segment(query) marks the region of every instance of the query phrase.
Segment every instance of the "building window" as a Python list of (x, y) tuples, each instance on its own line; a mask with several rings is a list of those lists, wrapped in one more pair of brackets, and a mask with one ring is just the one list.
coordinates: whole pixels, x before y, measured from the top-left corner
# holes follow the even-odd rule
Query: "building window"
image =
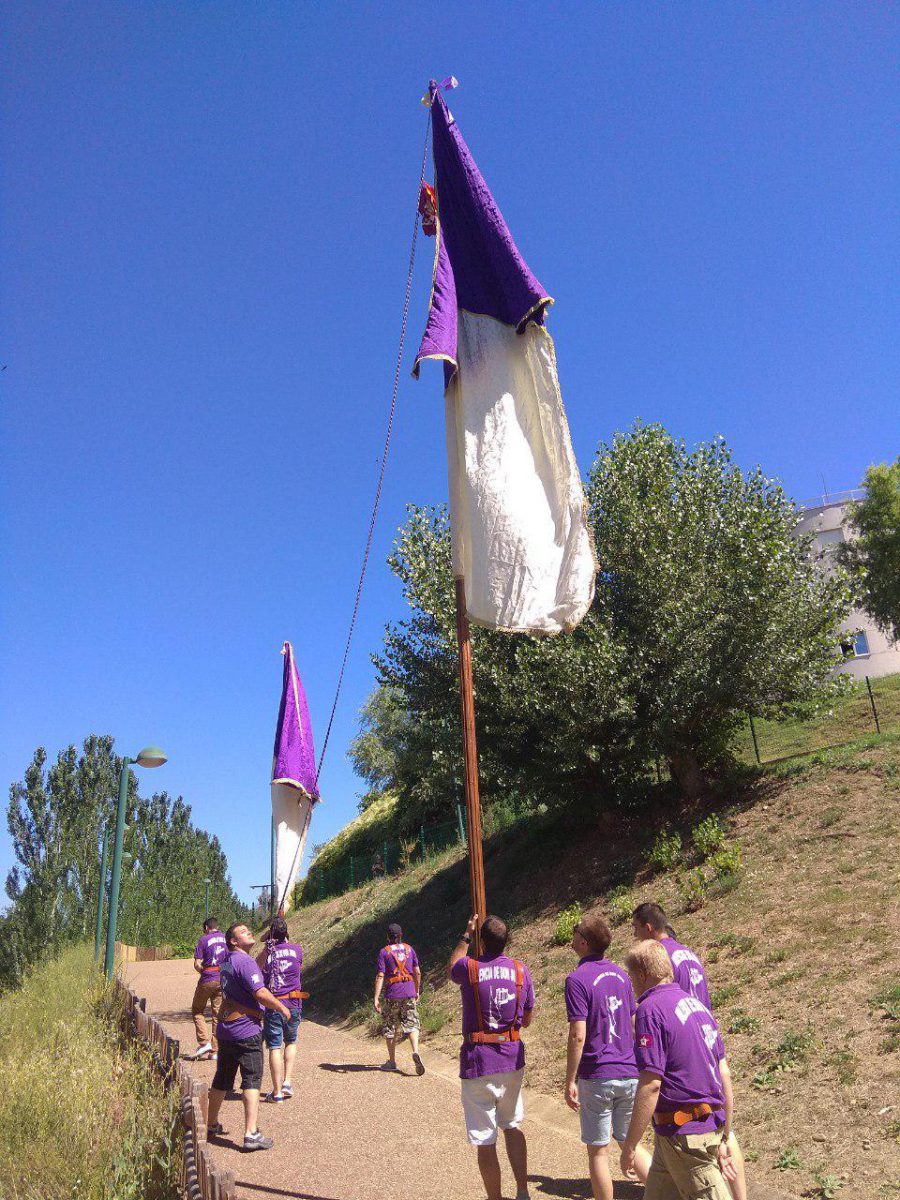
[(860, 632), (855, 636), (853, 644), (853, 649), (855, 657), (867, 656), (870, 654), (870, 650), (867, 636), (865, 632)]

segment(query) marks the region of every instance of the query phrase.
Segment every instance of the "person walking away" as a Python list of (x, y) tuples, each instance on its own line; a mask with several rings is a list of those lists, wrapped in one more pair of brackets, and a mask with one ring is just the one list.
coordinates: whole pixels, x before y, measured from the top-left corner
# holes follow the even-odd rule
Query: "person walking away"
[[(203, 933), (196, 945), (194, 955), (194, 969), (199, 975), (191, 1006), (197, 1042), (197, 1046), (190, 1058), (196, 1060), (214, 1058), (217, 1048), (217, 1021), (221, 1003), (220, 966), (227, 954), (226, 942), (215, 917), (208, 917), (203, 924)], [(205, 1013), (208, 1003), (211, 1011), (211, 1040), (209, 1034)]]
[(516, 1200), (528, 1200), (527, 1143), (520, 1126), (525, 1115), (521, 1092), (525, 1062), (525, 1049), (520, 1030), (530, 1024), (536, 999), (529, 969), (504, 953), (509, 940), (508, 925), (497, 916), (488, 916), (480, 926), (482, 954), (477, 958), (468, 956), (468, 946), (478, 927), (478, 914), (471, 917), (451, 956), (448, 967), (451, 980), (461, 988), (463, 1041), (460, 1052), (461, 1097), (469, 1144), (476, 1146), (478, 1163), (488, 1200), (501, 1200), (501, 1170), (496, 1147), (498, 1129), (503, 1131), (505, 1146), (517, 1187)]
[(269, 991), (290, 1010), (290, 1018), (286, 1021), (278, 1011), (266, 1010), (263, 1020), (264, 1040), (269, 1053), (269, 1066), (273, 1089), (262, 1098), (263, 1102), (278, 1102), (293, 1098), (292, 1073), (296, 1055), (298, 1030), (302, 1013), (302, 1001), (309, 995), (301, 990), (301, 974), (303, 951), (299, 944), (288, 941), (288, 926), (284, 917), (276, 917), (271, 924), (270, 935), (256, 961), (261, 968), (265, 984)]
[[(660, 905), (655, 903), (642, 903), (633, 912), (633, 931), (636, 940), (652, 939), (658, 942), (665, 950), (672, 966), (674, 981), (688, 994), (701, 1001), (705, 1008), (713, 1012), (708, 982), (704, 967), (699, 957), (690, 949), (678, 941), (665, 913)], [(735, 1179), (729, 1179), (733, 1200), (747, 1200), (746, 1172), (743, 1155), (736, 1135), (732, 1129), (730, 1136), (731, 1156), (735, 1171)]]
[(402, 930), (400, 924), (392, 923), (387, 928), (388, 943), (379, 953), (374, 992), (374, 1010), (382, 1016), (382, 1034), (386, 1042), (388, 1057), (381, 1069), (385, 1071), (397, 1071), (396, 1052), (398, 1033), (409, 1037), (416, 1074), (422, 1076), (426, 1071), (419, 1050), (419, 1021), (417, 1004), (421, 991), (421, 970), (415, 950), (402, 939)]
[(217, 1067), (209, 1092), (208, 1107), (208, 1134), (221, 1136), (225, 1131), (218, 1119), (225, 1093), (233, 1087), (237, 1072), (240, 1067), (244, 1120), (243, 1150), (248, 1151), (270, 1149), (274, 1142), (259, 1132), (257, 1122), (263, 1063), (262, 1041), (260, 1027), (264, 1011), (268, 1009), (280, 1014), (286, 1021), (290, 1021), (291, 1011), (265, 987), (261, 968), (247, 952), (254, 945), (254, 937), (245, 924), (231, 925), (225, 934), (228, 953), (220, 969), (223, 1000), (219, 1021), (219, 1047)]
[(688, 995), (674, 981), (669, 956), (656, 939), (639, 941), (625, 956), (625, 964), (638, 999), (635, 1021), (635, 1049), (639, 1078), (632, 1117), (622, 1149), (621, 1166), (626, 1175), (635, 1171), (637, 1146), (652, 1119), (654, 1127), (654, 1149), (643, 1200), (732, 1200), (728, 1181), (736, 1176), (729, 1140), (733, 1107), (732, 1083), (724, 1046), (713, 1015), (697, 998)]
[[(569, 1107), (580, 1114), (581, 1140), (586, 1146), (594, 1200), (613, 1200), (613, 1183), (609, 1161), (609, 1144), (611, 1135), (621, 1144), (625, 1140), (633, 1110), (638, 1075), (635, 1058), (633, 1025), (636, 1003), (632, 986), (626, 971), (605, 957), (612, 936), (607, 922), (600, 915), (583, 918), (575, 928), (571, 947), (579, 959), (578, 966), (568, 975), (565, 984), (565, 999), (569, 1028), (565, 1098)], [(635, 1150), (635, 1170), (639, 1180), (645, 1182), (651, 1158), (643, 1146)]]

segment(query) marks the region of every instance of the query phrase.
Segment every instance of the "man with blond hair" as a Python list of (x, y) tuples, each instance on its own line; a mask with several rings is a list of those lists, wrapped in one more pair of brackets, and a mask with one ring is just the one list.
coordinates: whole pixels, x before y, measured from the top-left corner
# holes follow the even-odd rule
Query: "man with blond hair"
[[(678, 941), (663, 909), (658, 903), (646, 902), (637, 906), (633, 913), (633, 932), (636, 940), (652, 939), (658, 942), (665, 950), (672, 966), (674, 981), (689, 995), (699, 1000), (709, 1011), (713, 1011), (707, 977), (701, 960), (691, 949)], [(736, 1135), (732, 1129), (730, 1137), (730, 1147), (735, 1176), (729, 1182), (734, 1200), (747, 1200), (744, 1158)]]
[[(604, 956), (612, 940), (609, 926), (600, 915), (583, 917), (573, 931), (572, 948), (580, 960), (565, 982), (565, 997), (569, 1028), (565, 1101), (580, 1116), (581, 1139), (587, 1149), (590, 1178), (594, 1200), (613, 1200), (613, 1184), (609, 1163), (609, 1144), (611, 1136), (623, 1144), (629, 1127), (638, 1080), (634, 1046), (633, 1021), (636, 1005), (632, 985), (624, 970)], [(635, 1153), (635, 1170), (640, 1181), (646, 1180), (650, 1159), (645, 1149), (639, 1146)]]
[(652, 1119), (655, 1137), (654, 1151), (643, 1200), (732, 1200), (728, 1182), (736, 1173), (729, 1143), (733, 1105), (731, 1077), (720, 1033), (711, 1012), (695, 997), (688, 995), (675, 983), (668, 953), (656, 940), (640, 940), (624, 958), (638, 1002), (635, 1024), (635, 1052), (639, 1075), (633, 1113), (621, 1155), (622, 1171), (632, 1174), (640, 1141)]

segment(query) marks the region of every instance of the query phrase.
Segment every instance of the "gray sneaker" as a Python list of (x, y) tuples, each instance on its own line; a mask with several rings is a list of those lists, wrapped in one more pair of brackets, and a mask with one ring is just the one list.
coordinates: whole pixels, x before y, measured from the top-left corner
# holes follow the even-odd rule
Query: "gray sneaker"
[(386, 1072), (394, 1072), (399, 1071), (395, 1061), (388, 1060), (380, 1066), (379, 1070)]
[(244, 1136), (243, 1149), (246, 1151), (267, 1150), (273, 1147), (274, 1143), (273, 1139), (263, 1136), (259, 1130), (252, 1133), (247, 1132)]

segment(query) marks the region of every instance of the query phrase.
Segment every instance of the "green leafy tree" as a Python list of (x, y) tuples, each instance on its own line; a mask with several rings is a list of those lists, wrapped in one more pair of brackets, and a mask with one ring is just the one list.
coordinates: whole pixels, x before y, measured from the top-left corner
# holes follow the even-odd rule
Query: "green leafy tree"
[(808, 711), (829, 698), (846, 683), (832, 671), (840, 653), (841, 623), (850, 609), (850, 580), (844, 568), (823, 572), (811, 550), (810, 541), (794, 534), (799, 512), (778, 483), (757, 468), (743, 473), (720, 438), (691, 450), (657, 425), (640, 425), (600, 447), (590, 474), (589, 501), (601, 571), (600, 592), (606, 597), (617, 642), (624, 649), (625, 687), (633, 703), (635, 723), (648, 750), (665, 758), (683, 791), (693, 795), (704, 788), (706, 773), (728, 758), (729, 747), (747, 712), (772, 717)]
[[(0, 987), (15, 984), (29, 964), (69, 942), (83, 940), (93, 935), (99, 886), (100, 843), (103, 827), (113, 828), (122, 760), (114, 753), (112, 737), (92, 735), (85, 740), (80, 754), (73, 745), (60, 752), (49, 767), (45, 749), (37, 748), (22, 781), (11, 784), (6, 820), (16, 861), (5, 882), (10, 903), (0, 935)], [(204, 904), (204, 879), (211, 879), (210, 895), (221, 916), (245, 917), (249, 911), (236, 899), (227, 876), (227, 863), (218, 841), (192, 825), (190, 808), (180, 797), (173, 801), (164, 792), (146, 800), (139, 796), (135, 775), (131, 772), (126, 813), (125, 855), (120, 903), (119, 935), (122, 940), (146, 944), (183, 943), (196, 935)]]
[(862, 604), (885, 634), (895, 639), (900, 639), (900, 457), (895, 463), (870, 466), (864, 480), (866, 494), (862, 501), (850, 505), (847, 518), (856, 539), (842, 547), (844, 560), (857, 569), (861, 580)]

